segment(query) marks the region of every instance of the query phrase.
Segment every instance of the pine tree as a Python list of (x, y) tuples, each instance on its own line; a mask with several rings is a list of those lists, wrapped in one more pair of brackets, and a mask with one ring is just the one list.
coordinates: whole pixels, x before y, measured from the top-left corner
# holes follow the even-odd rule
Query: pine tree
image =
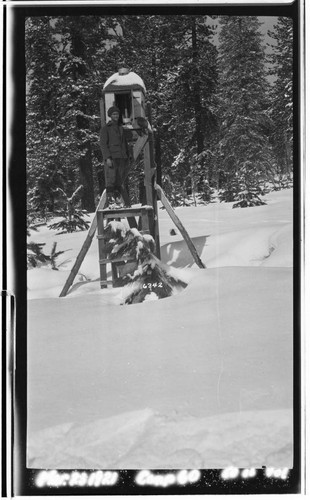
[(178, 50), (178, 56), (175, 60), (175, 64), (170, 67), (165, 78), (162, 83), (162, 88), (165, 93), (166, 99), (162, 107), (165, 129), (169, 141), (167, 151), (167, 171), (174, 181), (181, 182), (181, 187), (189, 193), (198, 188), (203, 181), (212, 181), (212, 154), (213, 142), (216, 129), (216, 115), (214, 99), (217, 82), (217, 51), (213, 41), (214, 27), (208, 23), (208, 16), (175, 16), (171, 28), (175, 35), (175, 45)]
[(94, 200), (94, 194), (93, 161), (98, 171), (100, 160), (98, 142), (98, 134), (100, 125), (98, 103), (101, 89), (104, 78), (103, 65), (101, 57), (104, 53), (106, 40), (108, 36), (104, 19), (96, 16), (71, 16), (57, 19), (55, 27), (64, 47), (59, 63), (58, 73), (62, 81), (62, 90), (58, 97), (58, 102), (64, 111), (59, 118), (60, 125), (66, 129), (67, 135), (71, 142), (72, 155), (78, 168), (79, 176), (78, 180), (83, 186), (82, 207), (88, 211), (94, 211), (95, 207)]
[(269, 138), (271, 127), (271, 121), (268, 112), (268, 95), (269, 89), (266, 77), (265, 56), (259, 29), (260, 24), (256, 17), (225, 16), (220, 19), (221, 30), (219, 37), (220, 65), (219, 108), (220, 123), (219, 158), (220, 162), (219, 179), (222, 201), (237, 201), (236, 206), (250, 206), (263, 203), (259, 196), (261, 192), (260, 185), (271, 166), (272, 156)]
[(55, 74), (57, 74), (57, 42), (53, 39), (54, 32), (53, 27), (48, 17), (31, 17), (26, 20), (26, 76), (27, 80), (26, 109), (27, 172), (28, 200), (31, 208), (38, 211), (43, 215), (54, 210), (53, 186), (62, 184), (62, 163), (64, 159), (64, 151), (61, 147), (57, 130), (55, 125), (54, 98), (59, 83)]
[[(100, 123), (98, 103), (102, 84), (111, 72), (106, 73), (102, 59), (106, 50), (106, 41), (109, 36), (106, 29), (105, 20), (96, 16), (70, 16), (57, 18), (47, 17), (32, 17), (26, 20), (26, 57), (28, 88), (27, 93), (27, 151), (28, 197), (34, 209), (54, 211), (58, 187), (67, 192), (73, 192), (79, 184), (83, 185), (82, 207), (89, 211), (94, 211), (94, 189), (102, 191), (102, 163), (98, 141)], [(97, 175), (93, 180), (93, 169)]]
[(277, 161), (277, 175), (285, 174), (286, 176), (292, 172), (293, 164), (292, 154), (293, 148), (293, 19), (285, 17), (279, 17), (273, 31), (269, 31), (269, 36), (273, 39), (272, 48), (272, 52), (269, 57), (271, 68), (270, 72), (275, 78), (275, 82), (273, 86), (271, 95), (272, 101), (272, 118), (274, 125), (272, 139)]

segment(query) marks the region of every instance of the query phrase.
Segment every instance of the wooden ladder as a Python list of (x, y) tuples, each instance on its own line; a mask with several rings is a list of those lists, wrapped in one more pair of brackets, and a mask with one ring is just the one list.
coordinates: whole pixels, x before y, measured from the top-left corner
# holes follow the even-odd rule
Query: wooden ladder
[[(153, 207), (149, 206), (143, 206), (135, 208), (105, 209), (99, 209), (97, 212), (97, 233), (99, 252), (100, 282), (100, 288), (107, 288), (109, 284), (113, 287), (122, 286), (123, 284), (122, 279), (128, 272), (133, 273), (137, 266), (137, 261), (134, 259), (128, 260), (121, 257), (116, 258), (112, 258), (108, 253), (105, 241), (104, 230), (109, 222), (112, 220), (117, 220), (126, 219), (129, 221), (136, 217), (139, 217), (138, 227), (141, 234), (149, 234), (153, 236), (154, 232), (154, 214)], [(107, 265), (111, 268), (111, 278), (109, 281), (108, 279)]]

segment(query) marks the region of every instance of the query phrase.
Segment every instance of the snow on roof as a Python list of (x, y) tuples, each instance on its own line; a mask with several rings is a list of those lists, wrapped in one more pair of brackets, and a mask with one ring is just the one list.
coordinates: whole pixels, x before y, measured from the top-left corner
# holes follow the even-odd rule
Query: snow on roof
[(117, 72), (110, 77), (105, 83), (103, 88), (105, 91), (114, 89), (118, 87), (128, 86), (133, 87), (141, 88), (146, 93), (146, 89), (143, 81), (135, 72), (130, 72), (126, 74), (120, 74)]

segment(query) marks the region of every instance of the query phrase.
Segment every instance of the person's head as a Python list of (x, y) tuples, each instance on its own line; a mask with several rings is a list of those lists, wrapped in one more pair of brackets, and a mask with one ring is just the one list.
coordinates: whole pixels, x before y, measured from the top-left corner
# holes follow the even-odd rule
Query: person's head
[(118, 122), (120, 113), (119, 107), (118, 109), (116, 106), (111, 106), (108, 111), (108, 115), (112, 120), (114, 122)]

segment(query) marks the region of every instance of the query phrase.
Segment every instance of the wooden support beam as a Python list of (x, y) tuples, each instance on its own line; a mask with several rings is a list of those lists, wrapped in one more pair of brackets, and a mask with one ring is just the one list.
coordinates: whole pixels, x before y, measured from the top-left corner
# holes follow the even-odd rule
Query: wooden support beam
[(158, 194), (159, 198), (163, 204), (172, 220), (181, 233), (198, 267), (203, 268), (207, 268), (202, 262), (192, 241), (181, 221), (180, 221), (160, 186), (155, 183), (155, 188)]
[[(130, 199), (124, 184), (121, 187), (121, 195), (123, 199), (125, 204), (127, 207), (130, 206)], [(130, 228), (137, 228), (137, 223), (135, 217), (128, 217), (128, 221)]]
[(157, 193), (155, 189), (156, 175), (156, 167), (154, 149), (154, 139), (152, 119), (152, 113), (151, 104), (152, 103), (148, 102), (146, 108), (146, 112), (148, 120), (148, 137), (149, 141), (145, 148), (147, 158), (147, 162), (149, 165), (147, 173), (145, 164), (145, 179), (146, 193), (150, 192), (149, 193), (150, 200), (154, 210), (154, 218), (152, 232), (154, 237), (156, 248), (156, 256), (160, 259), (161, 256), (160, 251), (159, 224), (158, 221), (158, 209), (157, 202), (158, 198)]
[(153, 206), (154, 204), (153, 189), (153, 181), (152, 183), (153, 177), (152, 170), (151, 157), (150, 144), (149, 142), (145, 145), (144, 152), (144, 183), (146, 195), (146, 201), (147, 205)]
[(139, 137), (135, 143), (133, 149), (133, 153), (134, 161), (137, 159), (142, 150), (146, 144), (146, 143), (148, 140), (148, 135), (146, 134), (144, 135)]
[(98, 205), (93, 219), (87, 235), (82, 247), (77, 257), (74, 265), (72, 269), (60, 294), (60, 298), (66, 296), (68, 291), (72, 284), (78, 271), (79, 271), (81, 265), (91, 245), (97, 226), (97, 212), (99, 209), (103, 209), (106, 201), (106, 190), (104, 190), (101, 197)]

